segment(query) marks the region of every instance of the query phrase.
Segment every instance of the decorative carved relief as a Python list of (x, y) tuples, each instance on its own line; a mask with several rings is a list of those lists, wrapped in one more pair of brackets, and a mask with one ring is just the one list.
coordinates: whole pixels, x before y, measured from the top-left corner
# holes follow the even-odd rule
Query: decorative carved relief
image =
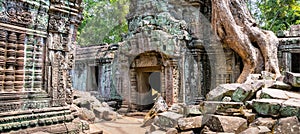
[(10, 22), (19, 24), (23, 24), (27, 25), (31, 23), (32, 23), (32, 16), (30, 11), (28, 11), (28, 9), (23, 2), (19, 2), (13, 1), (7, 0), (9, 1), (2, 1), (0, 4), (0, 21), (5, 22)]
[(55, 12), (50, 16), (49, 23), (49, 29), (55, 31), (57, 31), (63, 33), (67, 33), (70, 29), (70, 21), (69, 16), (68, 16), (63, 13), (55, 13)]

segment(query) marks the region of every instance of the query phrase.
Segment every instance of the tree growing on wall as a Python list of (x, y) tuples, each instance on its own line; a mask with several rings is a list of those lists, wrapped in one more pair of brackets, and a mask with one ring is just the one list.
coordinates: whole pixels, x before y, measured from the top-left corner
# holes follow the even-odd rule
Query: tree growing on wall
[(256, 22), (252, 17), (250, 13), (244, 0), (212, 0), (212, 26), (214, 31), (222, 42), (227, 45), (237, 53), (241, 58), (244, 66), (242, 72), (237, 81), (238, 82), (244, 82), (248, 76), (252, 73), (259, 73), (264, 70), (270, 72), (275, 73), (277, 77), (280, 76), (280, 70), (279, 72), (277, 53), (278, 40), (274, 33), (270, 31), (263, 30), (259, 28)]

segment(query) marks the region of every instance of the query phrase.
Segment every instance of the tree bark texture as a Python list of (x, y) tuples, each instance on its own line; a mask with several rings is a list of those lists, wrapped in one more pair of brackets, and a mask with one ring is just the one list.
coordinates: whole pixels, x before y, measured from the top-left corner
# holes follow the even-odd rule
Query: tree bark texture
[(248, 75), (252, 73), (259, 73), (264, 70), (270, 72), (275, 73), (278, 78), (280, 75), (278, 64), (277, 51), (277, 47), (279, 43), (278, 39), (273, 32), (260, 29), (257, 25), (255, 21), (252, 17), (248, 9), (244, 0), (212, 0), (212, 26), (214, 31), (222, 42), (227, 45), (241, 57), (244, 66), (242, 72), (237, 81), (237, 82), (241, 83), (245, 81)]

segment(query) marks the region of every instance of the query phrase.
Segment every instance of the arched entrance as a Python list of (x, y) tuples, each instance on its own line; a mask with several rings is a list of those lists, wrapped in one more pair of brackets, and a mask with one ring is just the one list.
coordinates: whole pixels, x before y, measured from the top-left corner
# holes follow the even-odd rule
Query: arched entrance
[(153, 51), (149, 51), (151, 52), (145, 52), (137, 56), (136, 56), (131, 65), (131, 83), (132, 91), (131, 98), (133, 98), (136, 100), (135, 103), (137, 110), (141, 110), (139, 111), (151, 109), (153, 105), (158, 94), (164, 95), (164, 86), (162, 85), (162, 81), (165, 81), (164, 70), (167, 66), (164, 63), (166, 57), (163, 57), (163, 54)]

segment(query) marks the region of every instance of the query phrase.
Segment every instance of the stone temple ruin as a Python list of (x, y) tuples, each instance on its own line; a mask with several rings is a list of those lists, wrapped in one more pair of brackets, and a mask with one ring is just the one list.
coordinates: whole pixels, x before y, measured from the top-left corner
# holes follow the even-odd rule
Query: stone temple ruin
[[(224, 83), (230, 83), (235, 82), (240, 73), (241, 63), (239, 57), (231, 50), (222, 45), (218, 42), (212, 33), (209, 22), (211, 9), (210, 5), (206, 5), (198, 1), (191, 0), (187, 1), (160, 1), (138, 0), (131, 2), (130, 12), (127, 17), (129, 26), (129, 33), (126, 39), (121, 43), (109, 45), (105, 44), (97, 46), (77, 48), (73, 83), (75, 83), (74, 87), (79, 90), (94, 91), (98, 92), (103, 99), (118, 98), (122, 97), (124, 103), (129, 104), (130, 110), (138, 109), (140, 105), (153, 103), (152, 99), (148, 100), (144, 99), (153, 97), (150, 90), (155, 88), (166, 100), (168, 105), (179, 102), (194, 103), (204, 98), (208, 91), (218, 85)], [(156, 83), (151, 85), (151, 81), (157, 80)], [(206, 1), (203, 3), (210, 3), (210, 1)], [(85, 81), (80, 83), (78, 81)]]
[[(75, 66), (73, 68), (77, 27), (81, 21), (81, 1), (71, 0), (50, 1), (46, 0), (39, 1), (31, 0), (0, 0), (0, 78), (1, 82), (0, 91), (0, 133), (34, 133), (38, 132), (59, 133), (79, 133), (89, 128), (85, 121), (78, 120), (78, 110), (71, 105), (73, 100), (73, 88), (93, 93), (101, 100), (121, 100), (122, 108), (127, 111), (144, 110), (151, 110), (158, 92), (164, 99), (169, 109), (160, 113), (155, 113), (149, 121), (156, 131), (156, 127), (164, 129), (174, 128), (181, 131), (202, 128), (203, 131), (230, 132), (255, 131), (266, 132), (270, 129), (280, 133), (288, 133), (287, 128), (299, 133), (299, 128), (292, 128), (299, 125), (300, 94), (289, 91), (300, 88), (299, 64), (300, 44), (300, 26), (292, 26), (290, 30), (278, 34), (280, 41), (278, 55), (282, 72), (286, 72), (285, 83), (281, 83), (270, 79), (271, 75), (265, 72), (261, 75), (252, 74), (249, 83), (239, 84), (224, 84), (228, 83), (234, 83), (240, 73), (242, 66), (240, 59), (235, 53), (218, 42), (210, 29), (211, 6), (209, 0), (187, 0), (183, 1), (171, 0), (154, 1), (150, 0), (131, 0), (130, 12), (128, 16), (129, 32), (124, 41), (116, 44), (105, 44), (88, 47), (80, 47), (76, 49)], [(95, 98), (88, 96), (98, 107), (81, 102), (86, 98), (79, 98), (77, 103), (94, 111), (85, 113), (97, 113), (96, 118), (107, 117), (107, 120), (112, 120), (111, 115), (118, 116), (116, 112), (107, 112), (109, 108), (106, 103), (100, 104)], [(255, 115), (272, 117), (276, 119), (259, 118)], [(92, 122), (95, 117), (88, 119)], [(230, 123), (230, 127), (223, 124)], [(251, 126), (251, 131), (247, 128)]]
[[(150, 126), (149, 133), (170, 133), (185, 132), (211, 134), (215, 134), (219, 132), (249, 134), (261, 134), (278, 133), (282, 134), (299, 133), (300, 129), (299, 115), (300, 111), (300, 96), (299, 92), (300, 84), (300, 66), (299, 62), (300, 46), (300, 25), (291, 26), (290, 30), (278, 32), (279, 43), (278, 50), (279, 65), (284, 78), (273, 80), (273, 74), (264, 71), (260, 74), (251, 74), (245, 83), (234, 83), (239, 75), (243, 66), (239, 57), (231, 50), (217, 41), (210, 30), (210, 17), (211, 9), (210, 1), (188, 0), (183, 1), (173, 0), (163, 0), (158, 2), (153, 0), (132, 0), (129, 15), (127, 16), (129, 27), (129, 32), (122, 42), (115, 44), (103, 44), (86, 47), (80, 47), (76, 48), (75, 66), (73, 72), (73, 78), (74, 88), (83, 91), (87, 91), (104, 101), (121, 100), (121, 106), (118, 112), (124, 112), (150, 110), (144, 119), (143, 126)], [(158, 92), (165, 101), (160, 98), (155, 102)]]
[(81, 21), (81, 1), (74, 0), (64, 1), (66, 0), (55, 1), (43, 0), (39, 1), (33, 0), (0, 0), (0, 87), (0, 133), (33, 133), (39, 131), (51, 132), (56, 133), (79, 132), (80, 128), (76, 126), (72, 122), (74, 118), (73, 113), (68, 105), (72, 103), (72, 86), (70, 74), (73, 64), (76, 34), (77, 28)]

